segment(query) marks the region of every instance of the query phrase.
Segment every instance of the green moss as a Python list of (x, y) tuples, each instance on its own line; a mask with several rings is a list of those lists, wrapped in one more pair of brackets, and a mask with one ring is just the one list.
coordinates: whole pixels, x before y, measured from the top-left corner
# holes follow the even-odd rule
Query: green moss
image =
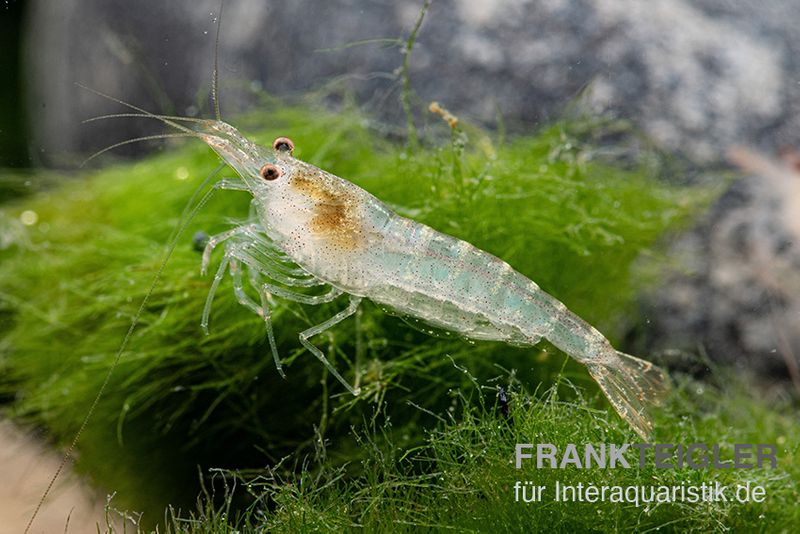
[[(585, 402), (564, 402), (552, 391), (543, 398), (533, 398), (525, 392), (510, 395), (509, 417), (505, 418), (495, 405), (484, 402), (478, 388), (466, 388), (455, 396), (454, 409), (431, 429), (423, 446), (408, 450), (391, 442), (392, 428), (365, 428), (360, 435), (367, 458), (363, 459), (364, 475), (352, 478), (320, 461), (318, 470), (290, 470), (283, 466), (260, 473), (216, 472), (217, 486), (228, 501), (239, 493), (250, 494), (252, 504), (237, 516), (222, 516), (222, 508), (206, 496), (195, 512), (181, 517), (197, 519), (207, 530), (177, 520), (181, 513), (168, 518), (169, 532), (223, 532), (233, 528), (248, 532), (258, 527), (275, 532), (363, 531), (372, 532), (416, 532), (423, 526), (437, 531), (482, 532), (613, 532), (617, 531), (704, 532), (728, 530), (754, 532), (792, 532), (800, 520), (797, 502), (800, 495), (800, 428), (787, 412), (783, 415), (752, 399), (743, 382), (727, 375), (728, 387), (723, 391), (685, 378), (670, 405), (661, 413), (657, 443), (720, 443), (724, 461), (733, 458), (733, 443), (769, 443), (777, 445), (777, 468), (768, 465), (752, 469), (656, 469), (651, 450), (644, 468), (636, 466), (637, 451), (625, 455), (632, 468), (535, 468), (535, 460), (524, 461), (521, 470), (514, 467), (515, 449), (517, 443), (550, 443), (563, 453), (567, 444), (623, 444), (636, 439), (609, 413), (588, 408)], [(651, 487), (725, 486), (726, 501), (687, 502), (637, 503), (611, 503), (555, 501), (556, 485), (644, 487), (646, 500)], [(516, 500), (514, 487), (517, 480), (545, 487), (538, 502), (526, 503)], [(763, 487), (765, 502), (737, 502), (734, 493), (739, 486)]]
[[(331, 316), (341, 303), (314, 308), (282, 304), (275, 311), (276, 334), (288, 377), (282, 381), (272, 365), (260, 319), (237, 304), (226, 279), (214, 304), (210, 336), (203, 336), (198, 323), (211, 278), (199, 276), (200, 255), (190, 243), (194, 232), (219, 233), (247, 214), (248, 194), (219, 192), (198, 215), (180, 241), (97, 410), (80, 443), (78, 466), (106, 488), (117, 490), (117, 502), (157, 520), (166, 503), (187, 505), (197, 494), (196, 467), (248, 468), (274, 464), (287, 455), (299, 457), (313, 449), (318, 433), (330, 442), (325, 467), (348, 464), (348, 476), (358, 476), (365, 448), (350, 431), (354, 423), (392, 421), (392, 444), (406, 450), (423, 443), (436, 413), (445, 413), (454, 401), (449, 393), (473, 382), (492, 384), (508, 370), (530, 388), (568, 376), (576, 385), (593, 387), (583, 368), (551, 348), (524, 350), (494, 343), (471, 344), (459, 339), (429, 337), (368, 304), (358, 316), (314, 341), (327, 350), (344, 376), (359, 380), (367, 395), (350, 397), (299, 344), (296, 333)], [(673, 185), (658, 177), (659, 167), (651, 154), (623, 147), (622, 157), (606, 158), (591, 138), (620, 125), (581, 120), (554, 125), (535, 134), (498, 145), (477, 129), (467, 130), (472, 140), (463, 148), (463, 136), (456, 135), (452, 144), (428, 135), (427, 146), (413, 152), (376, 134), (366, 118), (349, 109), (335, 114), (312, 107), (284, 107), (272, 102), (266, 114), (246, 117), (236, 125), (266, 145), (278, 134), (294, 138), (298, 156), (357, 183), (410, 216), (500, 256), (616, 340), (635, 322), (634, 296), (648, 280), (635, 267), (668, 232), (682, 226), (714, 196), (711, 190)], [(0, 253), (0, 362), (8, 412), (16, 417), (47, 428), (58, 443), (71, 440), (114, 359), (119, 343), (161, 260), (165, 246), (191, 193), (217, 162), (208, 148), (193, 143), (173, 145), (161, 155), (64, 180), (63, 185), (3, 206), (3, 218), (12, 222), (23, 209), (36, 212), (39, 222)]]

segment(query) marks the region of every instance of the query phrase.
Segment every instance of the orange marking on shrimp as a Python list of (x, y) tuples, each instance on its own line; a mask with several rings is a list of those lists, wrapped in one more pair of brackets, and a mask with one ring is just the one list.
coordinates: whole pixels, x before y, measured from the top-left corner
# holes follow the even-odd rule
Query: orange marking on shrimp
[(352, 194), (346, 191), (339, 191), (324, 182), (317, 177), (311, 177), (302, 173), (298, 173), (293, 176), (291, 184), (294, 189), (304, 194), (315, 201), (315, 213), (310, 222), (309, 229), (315, 235), (324, 238), (340, 247), (350, 250), (358, 248), (362, 243), (362, 221), (358, 214), (358, 199)]

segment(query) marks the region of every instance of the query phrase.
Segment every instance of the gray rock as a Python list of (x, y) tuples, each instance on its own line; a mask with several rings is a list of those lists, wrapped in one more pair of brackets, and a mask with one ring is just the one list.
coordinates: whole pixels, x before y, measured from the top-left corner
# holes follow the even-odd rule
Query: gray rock
[(791, 379), (800, 393), (800, 234), (800, 159), (789, 151), (782, 160), (765, 157), (746, 149), (738, 149), (730, 158), (750, 176), (737, 182), (723, 196), (702, 224), (675, 244), (672, 250), (675, 263), (678, 267), (660, 289), (648, 299), (645, 309), (649, 324), (648, 331), (650, 352), (705, 351), (712, 361), (735, 363), (765, 378), (781, 381)]
[[(457, 113), (491, 124), (499, 110), (510, 124), (526, 129), (557, 114), (580, 93), (595, 107), (632, 118), (666, 149), (682, 151), (700, 161), (719, 161), (730, 143), (749, 143), (768, 147), (799, 141), (800, 64), (799, 10), (791, 8), (792, 0), (770, 0), (755, 6), (746, 1), (706, 0), (434, 0), (411, 60), (413, 84), (422, 101), (438, 100)], [(55, 163), (66, 154), (84, 154), (107, 144), (110, 138), (129, 138), (147, 131), (131, 122), (82, 126), (79, 120), (117, 108), (74, 86), (77, 81), (153, 110), (193, 114), (209, 88), (217, 1), (35, 0), (31, 3), (27, 36), (29, 94), (35, 153), (45, 163)], [(421, 0), (379, 1), (348, 0), (275, 2), (229, 0), (224, 12), (220, 56), (224, 91), (222, 106), (229, 113), (247, 106), (248, 99), (232, 88), (254, 84), (276, 94), (298, 94), (334, 81), (348, 84), (361, 101), (388, 121), (400, 118), (396, 70), (401, 61), (400, 47), (377, 43), (346, 47), (361, 40), (398, 38), (407, 34), (419, 12)]]

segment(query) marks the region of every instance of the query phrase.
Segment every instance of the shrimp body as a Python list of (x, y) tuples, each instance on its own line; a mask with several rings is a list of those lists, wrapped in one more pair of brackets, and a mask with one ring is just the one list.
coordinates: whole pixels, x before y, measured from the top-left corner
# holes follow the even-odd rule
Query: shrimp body
[[(288, 191), (277, 198), (266, 197), (259, 212), (260, 223), (273, 232), (273, 236), (280, 249), (311, 274), (344, 292), (366, 298), (408, 316), (472, 339), (503, 341), (520, 345), (532, 345), (550, 334), (559, 314), (567, 312), (565, 307), (504, 261), (461, 240), (399, 215), (375, 197), (352, 183), (305, 163), (296, 162), (291, 177), (287, 177)], [(271, 222), (281, 220), (279, 226)]]
[[(299, 340), (327, 365), (331, 364), (307, 339), (354, 313), (363, 297), (408, 316), (471, 339), (500, 341), (520, 346), (532, 346), (544, 338), (586, 366), (617, 411), (644, 438), (653, 428), (647, 404), (658, 402), (668, 390), (668, 380), (663, 371), (647, 362), (615, 350), (602, 334), (501, 259), (460, 240), (393, 212), (386, 204), (354, 184), (293, 157), (291, 140), (278, 138), (271, 151), (252, 144), (228, 124), (211, 120), (200, 135), (238, 174), (242, 182), (227, 188), (246, 190), (253, 194), (253, 211), (248, 223), (209, 243), (204, 262), (218, 243), (227, 239), (225, 258), (212, 287), (210, 297), (228, 266), (241, 302), (266, 319), (272, 341), (266, 295), (271, 294), (310, 304), (329, 301), (344, 293), (350, 295), (350, 306), (321, 325), (301, 333)], [(252, 286), (263, 295), (260, 305), (246, 296), (241, 285), (243, 267)], [(313, 297), (293, 291), (290, 287), (328, 286), (329, 292)], [(358, 394), (332, 367), (328, 369), (353, 392)], [(203, 321), (206, 325), (210, 296)], [(273, 355), (280, 364), (273, 343)]]
[(528, 279), (505, 262), (467, 242), (439, 232), (418, 222), (394, 214), (378, 236), (375, 246), (366, 248), (363, 260), (365, 285), (363, 295), (371, 300), (395, 310), (401, 314), (420, 319), (434, 326), (474, 339), (502, 341), (519, 345), (533, 345), (551, 332), (557, 303)]

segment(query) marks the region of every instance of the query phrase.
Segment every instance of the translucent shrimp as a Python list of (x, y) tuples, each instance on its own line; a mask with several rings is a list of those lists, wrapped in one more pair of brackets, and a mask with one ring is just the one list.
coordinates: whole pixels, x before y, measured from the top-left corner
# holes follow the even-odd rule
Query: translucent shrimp
[[(203, 316), (203, 324), (206, 328), (213, 294), (227, 270), (231, 274), (239, 301), (265, 319), (275, 363), (282, 374), (272, 332), (268, 303), (271, 295), (310, 305), (328, 302), (346, 293), (350, 301), (347, 307), (326, 321), (299, 334), (300, 340), (353, 395), (360, 393), (342, 377), (310, 339), (353, 314), (363, 298), (471, 339), (501, 341), (529, 347), (544, 338), (585, 365), (619, 414), (645, 439), (654, 426), (647, 408), (661, 401), (669, 389), (668, 377), (654, 364), (614, 350), (607, 338), (504, 261), (468, 243), (401, 216), (371, 194), (352, 183), (293, 157), (293, 143), (287, 138), (276, 139), (270, 150), (253, 144), (231, 126), (219, 120), (193, 123), (193, 129), (238, 175), (238, 180), (223, 182), (219, 187), (250, 192), (253, 198), (250, 218), (246, 223), (210, 239), (204, 255), (204, 270), (214, 247), (224, 242), (224, 256), (215, 276)], [(246, 282), (260, 295), (260, 301), (252, 300), (244, 289)], [(304, 288), (320, 286), (319, 294), (309, 295)]]

